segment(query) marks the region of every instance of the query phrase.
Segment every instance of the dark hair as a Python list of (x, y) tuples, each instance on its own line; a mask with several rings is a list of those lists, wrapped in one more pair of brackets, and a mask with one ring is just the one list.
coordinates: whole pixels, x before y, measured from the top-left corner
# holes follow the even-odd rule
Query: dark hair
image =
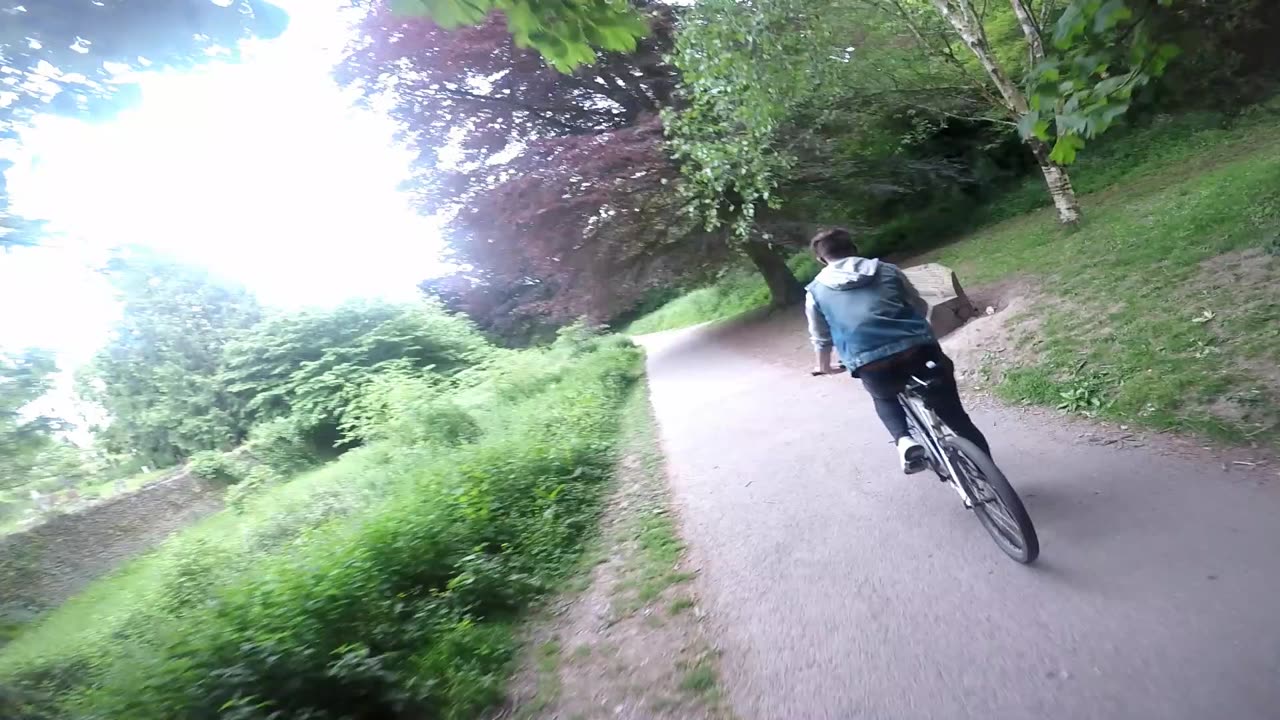
[(842, 228), (832, 228), (820, 232), (811, 239), (810, 248), (820, 259), (831, 260), (837, 260), (858, 255), (858, 249), (849, 231)]

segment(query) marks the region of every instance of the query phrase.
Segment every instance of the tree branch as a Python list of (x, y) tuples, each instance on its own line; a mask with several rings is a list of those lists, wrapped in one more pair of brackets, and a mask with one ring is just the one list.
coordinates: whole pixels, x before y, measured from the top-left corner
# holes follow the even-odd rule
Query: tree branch
[(1037, 23), (1033, 14), (1022, 0), (1011, 0), (1012, 6), (1028, 44), (1030, 65), (1033, 69), (1044, 61), (1046, 56), (1040, 28)]

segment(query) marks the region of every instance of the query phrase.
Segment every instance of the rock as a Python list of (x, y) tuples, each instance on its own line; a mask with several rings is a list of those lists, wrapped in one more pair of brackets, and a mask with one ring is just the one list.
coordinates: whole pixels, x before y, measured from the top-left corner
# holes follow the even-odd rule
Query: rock
[(956, 274), (948, 267), (935, 263), (926, 264), (904, 269), (906, 275), (929, 306), (928, 319), (936, 335), (942, 337), (955, 330), (978, 313), (977, 309), (964, 292)]
[(988, 306), (985, 310), (985, 314), (988, 316), (994, 315), (996, 311), (994, 307), (992, 306)]

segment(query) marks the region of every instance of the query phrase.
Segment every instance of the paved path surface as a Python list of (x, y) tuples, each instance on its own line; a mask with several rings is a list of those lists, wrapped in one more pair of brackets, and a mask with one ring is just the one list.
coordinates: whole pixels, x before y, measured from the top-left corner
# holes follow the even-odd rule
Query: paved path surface
[(1226, 472), (1217, 461), (1169, 457), (1149, 448), (1125, 449), (1085, 444), (1055, 420), (995, 407), (973, 413), (1038, 526), (1043, 547), (1039, 564), (1028, 569), (1004, 558), (947, 487), (925, 476), (903, 477), (865, 393), (846, 377), (809, 378), (801, 328), (763, 351), (741, 332), (680, 331), (641, 339), (648, 348), (652, 394), (685, 535), (701, 571), (700, 588), (724, 650), (723, 682), (740, 720), (817, 720), (821, 718), (1037, 720), (1280, 720), (1280, 486), (1274, 472)]

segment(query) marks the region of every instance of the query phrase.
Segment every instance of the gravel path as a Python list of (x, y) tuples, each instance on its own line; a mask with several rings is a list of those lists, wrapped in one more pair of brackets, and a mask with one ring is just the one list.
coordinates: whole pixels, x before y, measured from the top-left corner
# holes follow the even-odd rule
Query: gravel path
[(856, 718), (887, 720), (1033, 719), (1274, 720), (1280, 717), (1280, 490), (1274, 467), (1241, 468), (1210, 459), (1171, 456), (1154, 448), (1091, 444), (1069, 422), (988, 405), (973, 412), (1039, 528), (1043, 553), (1036, 567), (1021, 567), (1001, 554), (951, 490), (927, 475), (903, 477), (865, 393), (848, 377), (809, 378), (799, 318), (726, 330), (686, 330), (639, 339), (648, 348), (652, 395), (684, 534), (702, 574), (698, 581), (723, 652), (723, 683), (741, 720)]

